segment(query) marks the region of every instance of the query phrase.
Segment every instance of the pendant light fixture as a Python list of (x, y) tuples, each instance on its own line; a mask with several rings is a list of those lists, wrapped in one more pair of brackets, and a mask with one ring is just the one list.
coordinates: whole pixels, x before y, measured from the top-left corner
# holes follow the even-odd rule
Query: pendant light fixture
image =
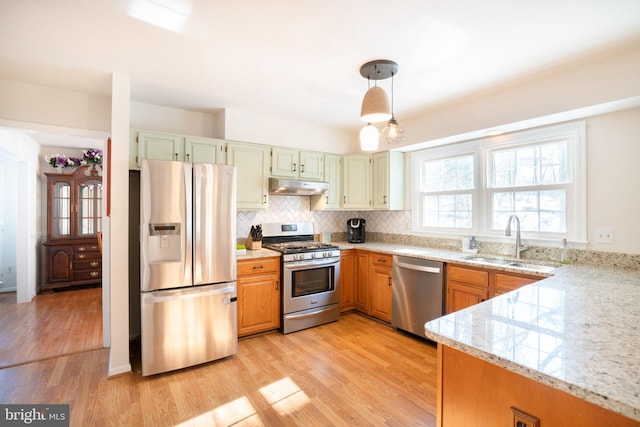
[[(371, 123), (389, 121), (384, 130), (383, 137), (385, 142), (394, 143), (401, 141), (404, 136), (404, 131), (397, 123), (393, 114), (393, 76), (398, 72), (398, 66), (395, 62), (388, 60), (375, 60), (363, 64), (360, 68), (360, 74), (369, 81), (374, 80), (374, 87), (369, 86), (362, 103), (360, 119), (368, 124), (360, 131), (360, 137), (361, 149), (364, 151), (374, 151), (378, 149), (378, 144), (380, 137), (379, 130)], [(387, 93), (381, 88), (377, 86), (377, 81), (386, 79), (392, 77), (392, 100), (390, 109)]]
[(385, 143), (390, 144), (397, 144), (401, 142), (405, 137), (406, 133), (402, 127), (398, 124), (395, 118), (394, 111), (394, 72), (392, 72), (391, 81), (391, 112), (392, 116), (391, 118), (381, 133), (380, 137)]

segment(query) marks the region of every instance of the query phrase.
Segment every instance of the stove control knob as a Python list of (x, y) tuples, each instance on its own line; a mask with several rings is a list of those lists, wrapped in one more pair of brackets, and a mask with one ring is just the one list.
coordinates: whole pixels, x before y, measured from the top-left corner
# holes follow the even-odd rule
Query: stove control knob
[(296, 256), (295, 254), (295, 259), (298, 260), (304, 260), (304, 255), (302, 254), (297, 254)]
[(311, 253), (311, 259), (315, 259), (316, 257), (316, 253), (314, 252), (315, 253)]

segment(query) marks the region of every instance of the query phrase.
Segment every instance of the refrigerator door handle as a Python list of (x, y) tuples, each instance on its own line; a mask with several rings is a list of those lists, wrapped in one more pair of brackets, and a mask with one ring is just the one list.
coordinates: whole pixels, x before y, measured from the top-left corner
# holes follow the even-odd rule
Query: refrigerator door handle
[[(235, 291), (235, 285), (236, 284), (222, 288), (218, 288), (205, 291), (199, 291), (183, 292), (181, 290), (173, 291), (158, 291), (144, 294), (144, 298), (145, 303), (150, 304), (169, 301), (194, 299), (212, 295), (216, 295), (233, 294)], [(232, 299), (237, 301), (236, 297), (226, 297), (221, 300), (225, 303), (230, 303)]]
[(185, 254), (184, 273), (184, 281), (185, 285), (192, 285), (194, 276), (193, 265), (193, 211), (193, 172), (190, 164), (183, 164), (184, 182), (185, 212), (186, 231), (184, 235)]

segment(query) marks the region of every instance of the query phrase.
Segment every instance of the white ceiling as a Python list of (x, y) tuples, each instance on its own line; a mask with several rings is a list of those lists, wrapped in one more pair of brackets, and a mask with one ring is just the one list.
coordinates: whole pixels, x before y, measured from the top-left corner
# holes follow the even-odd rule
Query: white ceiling
[[(640, 1), (636, 0), (490, 0), (478, 1), (392, 0), (328, 0), (311, 2), (303, 0), (86, 0), (0, 0), (0, 78), (109, 95), (111, 71), (127, 73), (131, 79), (133, 101), (204, 111), (233, 108), (304, 121), (338, 129), (359, 130), (359, 109), (368, 82), (358, 74), (360, 65), (372, 59), (392, 59), (400, 65), (395, 82), (395, 112), (399, 121), (442, 104), (531, 78), (555, 67), (559, 67), (640, 39)], [(171, 20), (174, 30), (161, 28)], [(378, 83), (389, 91), (389, 80)]]

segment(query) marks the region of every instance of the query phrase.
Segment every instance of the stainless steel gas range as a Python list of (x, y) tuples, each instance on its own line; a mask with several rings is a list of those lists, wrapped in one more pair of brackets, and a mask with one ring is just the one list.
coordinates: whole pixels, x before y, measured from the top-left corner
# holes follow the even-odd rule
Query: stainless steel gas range
[(314, 241), (314, 228), (311, 222), (301, 223), (263, 223), (263, 246), (269, 249), (276, 250), (282, 254), (281, 271), (282, 292), (281, 297), (281, 330), (284, 334), (339, 320), (339, 296), (340, 252), (338, 246)]

